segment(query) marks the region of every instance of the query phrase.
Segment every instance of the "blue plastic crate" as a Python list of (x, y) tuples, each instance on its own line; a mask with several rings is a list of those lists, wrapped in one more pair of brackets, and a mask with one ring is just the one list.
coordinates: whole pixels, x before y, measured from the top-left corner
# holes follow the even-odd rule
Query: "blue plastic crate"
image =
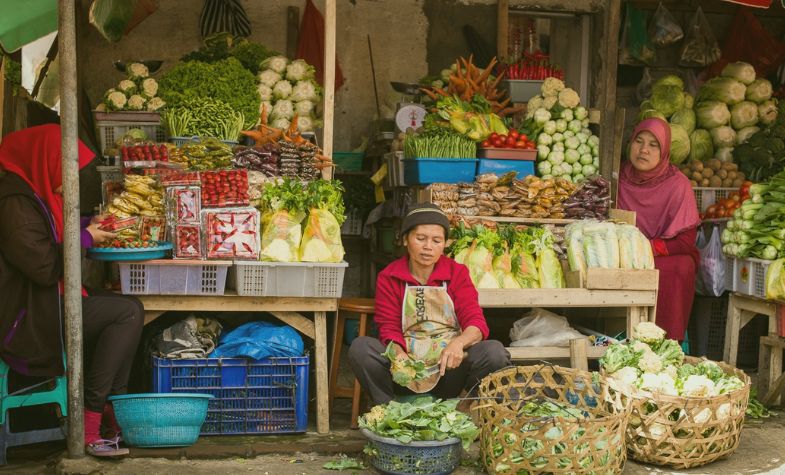
[(477, 175), (492, 173), (499, 175), (513, 171), (517, 172), (517, 177), (522, 178), (526, 176), (534, 174), (534, 161), (526, 160), (500, 159), (492, 159), (480, 158), (478, 162), (477, 171)]
[(453, 158), (414, 158), (402, 160), (404, 169), (404, 181), (407, 185), (425, 185), (435, 183), (449, 183), (470, 182), (474, 181), (477, 159)]
[(210, 400), (206, 420), (201, 429), (201, 435), (265, 434), (306, 432), (307, 426), (308, 385), (309, 373), (309, 356), (284, 358), (270, 358), (262, 360), (239, 358), (181, 359), (168, 359), (153, 357), (153, 391), (159, 393), (188, 393), (209, 394), (215, 397)]

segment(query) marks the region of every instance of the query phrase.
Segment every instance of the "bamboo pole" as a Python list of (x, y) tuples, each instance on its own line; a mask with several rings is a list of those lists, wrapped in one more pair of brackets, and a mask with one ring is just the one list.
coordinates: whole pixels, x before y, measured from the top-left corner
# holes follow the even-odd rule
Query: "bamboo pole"
[(497, 57), (500, 61), (507, 58), (508, 54), (509, 15), (509, 0), (498, 0), (497, 7)]
[(78, 119), (77, 102), (76, 35), (75, 0), (59, 0), (58, 38), (60, 55), (60, 85), (61, 149), (62, 159), (64, 231), (63, 241), (64, 263), (64, 282), (65, 338), (67, 357), (67, 376), (69, 397), (68, 406), (69, 418), (67, 443), (69, 458), (82, 458), (85, 453), (84, 438), (82, 372), (82, 324), (81, 265), (79, 215)]
[[(324, 64), (324, 114), (323, 137), (323, 151), (325, 156), (331, 157), (333, 152), (334, 135), (334, 120), (336, 53), (336, 0), (326, 0), (325, 5), (325, 40), (324, 53), (325, 57)], [(325, 178), (332, 178), (332, 169), (325, 169), (329, 176)]]

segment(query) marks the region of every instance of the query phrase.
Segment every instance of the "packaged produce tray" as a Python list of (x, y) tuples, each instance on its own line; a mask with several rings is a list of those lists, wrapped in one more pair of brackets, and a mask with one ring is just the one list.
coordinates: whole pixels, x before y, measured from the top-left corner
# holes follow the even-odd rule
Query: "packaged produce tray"
[(145, 261), (153, 259), (161, 259), (165, 257), (168, 252), (172, 250), (172, 243), (159, 242), (157, 246), (144, 248), (88, 248), (87, 253), (88, 257), (93, 260), (108, 261)]
[(220, 261), (153, 260), (144, 262), (119, 262), (122, 294), (141, 295), (223, 295), (225, 290), (227, 272), (232, 263), (228, 261)]
[(404, 176), (404, 180), (407, 186), (418, 185), (425, 185), (435, 183), (448, 183), (471, 182), (474, 180), (478, 159), (438, 158), (413, 158), (411, 159), (403, 159)]
[(309, 360), (308, 355), (300, 357), (278, 357), (256, 360), (241, 358), (177, 359), (152, 358), (153, 372), (152, 384), (154, 393), (189, 393), (208, 394), (215, 397), (209, 401), (207, 418), (201, 429), (203, 435), (261, 434), (305, 432), (307, 428), (308, 404)]
[(232, 270), (232, 278), (230, 282), (234, 285), (238, 295), (245, 296), (293, 297), (317, 297), (340, 298), (342, 294), (344, 275), (348, 263), (290, 263), (268, 262), (235, 261)]
[(659, 276), (659, 271), (655, 269), (619, 269), (597, 268), (588, 268), (585, 274), (580, 271), (570, 271), (565, 274), (566, 281), (569, 288), (585, 288), (591, 290), (658, 290)]

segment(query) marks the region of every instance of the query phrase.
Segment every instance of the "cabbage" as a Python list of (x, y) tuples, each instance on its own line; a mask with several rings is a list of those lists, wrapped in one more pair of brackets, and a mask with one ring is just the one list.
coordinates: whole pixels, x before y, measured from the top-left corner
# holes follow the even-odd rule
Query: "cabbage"
[(734, 129), (728, 126), (721, 126), (710, 130), (711, 137), (715, 148), (728, 147), (733, 147), (736, 143), (736, 133)]
[(556, 132), (563, 132), (567, 130), (567, 126), (568, 124), (566, 120), (562, 119), (559, 119), (555, 121), (556, 128)]
[(568, 149), (565, 153), (565, 162), (569, 164), (573, 164), (579, 161), (580, 157), (580, 153), (577, 150), (573, 149)]
[(295, 112), (301, 117), (309, 116), (314, 111), (315, 105), (312, 101), (308, 100), (304, 100), (295, 104)]
[(292, 92), (292, 86), (290, 82), (285, 80), (282, 80), (275, 84), (273, 88), (273, 97), (278, 100), (279, 99), (288, 99)]
[(259, 75), (259, 82), (262, 84), (271, 88), (275, 86), (281, 79), (281, 75), (277, 72), (273, 70), (270, 69), (262, 71)]
[[(300, 132), (312, 132), (317, 124), (310, 116), (299, 116), (297, 125)], [(321, 124), (321, 121), (318, 122)]]
[(289, 120), (294, 116), (294, 108), (292, 102), (288, 100), (279, 100), (274, 105), (270, 116), (274, 119), (283, 118)]
[(651, 102), (655, 109), (659, 111), (667, 117), (669, 117), (677, 110), (683, 108), (684, 104), (684, 97), (682, 88), (677, 86), (669, 85), (654, 86), (652, 90)]
[(271, 101), (273, 97), (273, 92), (271, 87), (261, 83), (256, 87), (262, 101)]
[(731, 109), (731, 124), (734, 129), (741, 129), (747, 127), (754, 126), (758, 121), (758, 109), (755, 103), (748, 101), (744, 101), (734, 105)]
[(653, 85), (653, 87), (664, 86), (675, 86), (683, 90), (684, 86), (684, 82), (679, 76), (670, 74), (672, 75), (666, 75), (657, 80)]
[(279, 118), (274, 119), (272, 123), (271, 124), (272, 127), (283, 130), (287, 130), (290, 126), (291, 124), (290, 120), (283, 117), (279, 117)]
[(318, 87), (313, 81), (308, 80), (306, 81), (298, 81), (294, 86), (291, 93), (291, 99), (296, 102), (307, 100), (312, 101), (317, 101), (319, 97), (319, 91)]
[(733, 158), (732, 154), (733, 148), (731, 147), (723, 147), (716, 150), (715, 157), (716, 158), (723, 162), (732, 162)]
[(315, 76), (315, 68), (302, 59), (298, 59), (290, 63), (286, 68), (286, 79), (293, 81), (301, 81), (311, 79)]
[(711, 159), (714, 154), (714, 148), (711, 135), (706, 129), (697, 129), (690, 134), (690, 152), (689, 156), (690, 160), (694, 160), (701, 161)]
[(278, 55), (280, 56), (273, 56), (266, 59), (261, 63), (261, 67), (276, 73), (281, 74), (285, 72), (288, 62), (288, 58), (284, 56)]
[(750, 84), (756, 79), (756, 75), (754, 67), (748, 63), (742, 62), (728, 63), (722, 70), (721, 75), (726, 78), (732, 78), (746, 85)]
[(749, 85), (747, 87), (745, 96), (746, 100), (757, 103), (761, 103), (771, 98), (773, 91), (771, 82), (765, 79), (761, 78), (755, 80)]
[(690, 150), (690, 141), (689, 134), (684, 127), (678, 124), (670, 124), (671, 134), (670, 161), (675, 164), (678, 164), (682, 162), (689, 156)]
[(760, 128), (756, 126), (750, 126), (737, 131), (737, 140), (736, 144), (739, 145), (747, 142), (749, 138), (760, 130)]
[(685, 128), (688, 133), (692, 133), (695, 129), (695, 125), (696, 119), (695, 114), (693, 110), (688, 108), (683, 108), (675, 112), (670, 118), (670, 122), (674, 124), (678, 124)]
[(551, 136), (556, 133), (556, 122), (552, 120), (548, 120), (544, 125), (543, 128), (543, 132), (549, 136)]
[(701, 128), (709, 129), (728, 124), (731, 117), (730, 111), (725, 103), (718, 101), (706, 101), (704, 102), (700, 102), (696, 105), (695, 110), (697, 122), (697, 125)]
[(743, 83), (735, 79), (726, 77), (715, 77), (706, 82), (700, 89), (698, 96), (698, 101), (711, 101), (713, 100), (722, 102), (728, 105), (733, 105), (743, 101), (745, 96), (746, 88)]
[(566, 149), (570, 150), (574, 150), (578, 148), (580, 144), (580, 140), (576, 137), (575, 136), (571, 136), (566, 138), (564, 142), (565, 144)]
[(667, 121), (667, 119), (664, 114), (654, 109), (649, 109), (647, 110), (643, 110), (639, 113), (638, 118), (638, 122), (651, 118), (658, 118)]
[(758, 105), (758, 111), (760, 123), (764, 125), (769, 125), (773, 123), (777, 119), (778, 111), (775, 102), (772, 100), (768, 100)]
[(684, 108), (692, 109), (694, 106), (694, 97), (688, 93), (686, 91), (684, 94)]

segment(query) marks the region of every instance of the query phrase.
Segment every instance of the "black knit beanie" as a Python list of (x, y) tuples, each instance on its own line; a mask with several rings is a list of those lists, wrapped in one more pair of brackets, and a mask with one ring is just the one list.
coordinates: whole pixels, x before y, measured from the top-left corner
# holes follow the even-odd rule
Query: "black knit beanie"
[(433, 224), (442, 226), (445, 231), (445, 238), (449, 237), (449, 230), (450, 224), (447, 216), (437, 205), (430, 203), (419, 203), (412, 206), (404, 218), (402, 225), (402, 234), (406, 235), (410, 230), (419, 225)]

